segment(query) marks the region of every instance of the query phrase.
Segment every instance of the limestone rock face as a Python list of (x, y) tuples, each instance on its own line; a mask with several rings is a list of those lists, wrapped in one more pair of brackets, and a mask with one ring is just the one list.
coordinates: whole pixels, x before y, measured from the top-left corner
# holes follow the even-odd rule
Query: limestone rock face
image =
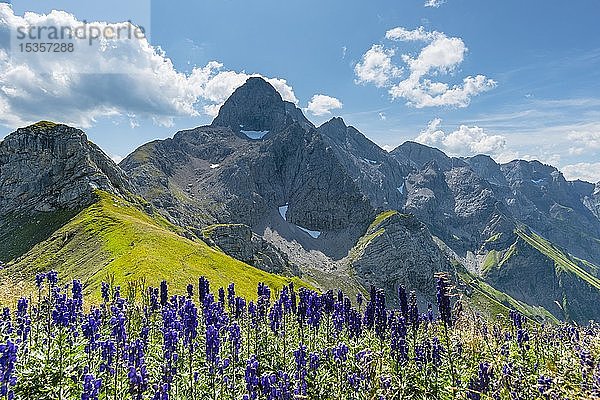
[(367, 286), (374, 285), (385, 289), (391, 302), (395, 301), (398, 286), (402, 285), (418, 292), (421, 298), (432, 302), (435, 297), (435, 273), (449, 270), (449, 262), (435, 243), (426, 225), (419, 221), (413, 216), (392, 212), (379, 223), (375, 222), (367, 231), (350, 254), (351, 264), (357, 275)]
[(219, 248), (224, 252), (237, 259), (251, 265), (270, 273), (293, 275), (299, 275), (300, 272), (297, 266), (290, 262), (286, 254), (280, 251), (261, 237), (252, 231), (247, 225), (235, 224), (229, 224), (227, 225), (214, 225), (204, 230), (203, 235), (206, 242)]
[(129, 188), (128, 179), (120, 168), (94, 144), (88, 141), (86, 135), (80, 130), (63, 125), (43, 122), (28, 127), (19, 129), (5, 138), (0, 144), (0, 215), (10, 213), (23, 211), (48, 212), (63, 209), (73, 209), (90, 204), (93, 200), (93, 189), (99, 189), (116, 194), (124, 194)]

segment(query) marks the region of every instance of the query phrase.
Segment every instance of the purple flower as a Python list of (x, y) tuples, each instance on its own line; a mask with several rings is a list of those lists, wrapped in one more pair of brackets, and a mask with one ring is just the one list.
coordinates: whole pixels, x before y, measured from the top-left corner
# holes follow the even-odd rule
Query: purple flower
[(398, 291), (398, 297), (399, 309), (403, 318), (408, 318), (408, 299), (406, 290), (404, 286), (400, 285), (399, 284)]
[(450, 300), (450, 289), (448, 280), (446, 276), (439, 276), (437, 279), (437, 295), (438, 309), (440, 318), (446, 327), (451, 327), (452, 325), (451, 301)]
[(83, 377), (83, 391), (81, 396), (81, 400), (98, 400), (98, 396), (100, 391), (102, 380), (100, 379), (96, 379), (92, 374), (86, 373)]
[(17, 360), (17, 351), (19, 347), (9, 339), (5, 344), (0, 344), (0, 396), (5, 396), (9, 399), (14, 398), (14, 393), (12, 389), (17, 383), (17, 379), (15, 373), (15, 364)]
[(247, 362), (247, 365), (245, 371), (245, 378), (247, 394), (249, 400), (254, 400), (258, 398), (258, 389), (259, 381), (258, 372), (259, 364), (254, 355), (253, 354)]
[(219, 331), (212, 325), (208, 325), (206, 329), (206, 356), (207, 360), (211, 365), (211, 369), (218, 364), (219, 360), (220, 344)]
[(341, 342), (336, 347), (332, 348), (333, 355), (334, 359), (338, 364), (342, 364), (346, 361), (348, 352), (349, 350), (345, 343)]
[(307, 370), (307, 359), (306, 346), (300, 343), (298, 349), (294, 351), (294, 357), (296, 365), (295, 379), (297, 380), (297, 386), (294, 393), (298, 396), (306, 396), (307, 386), (306, 380)]
[(160, 285), (160, 303), (163, 307), (167, 305), (168, 303), (168, 287), (167, 283), (164, 279)]
[(108, 283), (104, 282), (102, 282), (101, 285), (101, 295), (104, 302), (104, 303), (108, 303), (110, 300), (109, 290), (109, 286)]
[(204, 304), (205, 297), (209, 294), (210, 290), (210, 284), (208, 279), (203, 276), (199, 278), (198, 287), (199, 285), (198, 290), (199, 300), (200, 304)]
[(16, 320), (16, 332), (19, 338), (17, 341), (19, 343), (26, 343), (28, 337), (31, 329), (31, 320), (28, 314), (28, 300), (25, 298), (20, 298), (17, 305)]

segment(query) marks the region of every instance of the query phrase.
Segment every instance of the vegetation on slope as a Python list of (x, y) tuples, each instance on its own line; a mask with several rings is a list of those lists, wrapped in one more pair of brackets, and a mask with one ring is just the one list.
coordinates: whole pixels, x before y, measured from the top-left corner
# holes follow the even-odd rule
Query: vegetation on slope
[[(523, 229), (517, 229), (516, 234), (530, 245), (554, 261), (557, 268), (570, 273), (574, 274), (595, 288), (600, 290), (600, 279), (594, 276), (576, 262), (575, 259), (539, 235), (531, 231)], [(594, 266), (596, 270), (598, 268)]]
[(0, 291), (0, 299), (9, 300), (34, 290), (34, 278), (37, 273), (54, 269), (66, 281), (76, 278), (83, 281), (86, 295), (92, 294), (96, 300), (100, 282), (110, 276), (118, 286), (134, 282), (156, 287), (163, 279), (170, 280), (175, 291), (183, 293), (186, 285), (202, 275), (208, 277), (217, 286), (225, 286), (230, 282), (235, 282), (239, 293), (246, 297), (254, 297), (257, 284), (262, 281), (275, 289), (279, 289), (291, 280), (267, 273), (236, 260), (210, 247), (201, 241), (188, 239), (177, 234), (177, 229), (158, 215), (150, 216), (134, 205), (104, 192), (98, 192), (98, 201), (78, 214), (44, 241), (38, 244), (23, 256), (8, 265), (6, 269), (0, 272), (0, 279), (7, 282)]

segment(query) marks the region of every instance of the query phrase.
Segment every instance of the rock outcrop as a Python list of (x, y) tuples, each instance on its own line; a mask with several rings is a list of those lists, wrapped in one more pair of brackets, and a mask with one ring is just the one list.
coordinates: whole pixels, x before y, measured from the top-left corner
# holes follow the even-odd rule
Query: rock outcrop
[(59, 125), (48, 122), (40, 122), (34, 125), (19, 129), (5, 138), (0, 144), (0, 215), (22, 211), (49, 212), (65, 209), (73, 209), (88, 205), (94, 200), (94, 190), (99, 189), (115, 194), (124, 195), (129, 188), (128, 179), (120, 168), (94, 144), (88, 141), (86, 135), (80, 130), (63, 125)]

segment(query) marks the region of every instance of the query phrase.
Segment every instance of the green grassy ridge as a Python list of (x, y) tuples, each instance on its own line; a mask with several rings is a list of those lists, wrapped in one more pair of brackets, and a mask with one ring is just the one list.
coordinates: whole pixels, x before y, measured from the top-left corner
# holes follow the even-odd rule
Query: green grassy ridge
[(515, 233), (528, 244), (552, 260), (553, 260), (557, 268), (561, 270), (575, 275), (596, 289), (600, 291), (600, 279), (591, 274), (579, 265), (577, 263), (571, 256), (560, 249), (547, 240), (533, 232), (520, 228), (514, 231)]
[(470, 304), (474, 305), (477, 309), (488, 312), (492, 317), (496, 315), (507, 315), (511, 309), (518, 311), (530, 319), (541, 322), (545, 321), (549, 322), (558, 323), (558, 319), (543, 307), (539, 306), (533, 306), (515, 299), (509, 295), (496, 289), (492, 286), (475, 276), (464, 270), (460, 270), (458, 274), (459, 279), (470, 288), (471, 292), (468, 296)]
[(359, 239), (352, 249), (350, 250), (348, 258), (351, 263), (361, 257), (364, 251), (369, 244), (373, 240), (384, 233), (385, 233), (385, 229), (380, 227), (381, 224), (389, 218), (395, 215), (399, 215), (399, 212), (395, 210), (390, 210), (379, 213), (374, 219), (367, 229), (364, 235), (359, 238)]
[(51, 236), (53, 232), (59, 229), (81, 211), (79, 210), (59, 210), (50, 212), (39, 212), (32, 215), (16, 214), (3, 215), (0, 224), (0, 261), (8, 262), (24, 254), (37, 244)]
[(35, 246), (23, 256), (8, 265), (6, 269), (0, 271), (0, 278), (5, 284), (0, 290), (0, 299), (4, 302), (10, 302), (19, 297), (35, 291), (34, 278), (37, 273), (53, 269), (58, 271), (63, 284), (75, 278), (83, 280), (85, 296), (93, 301), (98, 299), (100, 283), (110, 277), (116, 285), (124, 286), (133, 282), (142, 282), (148, 286), (158, 286), (163, 279), (167, 279), (175, 292), (184, 293), (188, 283), (197, 283), (198, 276), (205, 276), (210, 279), (213, 289), (227, 286), (231, 281), (236, 283), (236, 292), (245, 297), (256, 298), (256, 284), (264, 282), (276, 290), (291, 281), (303, 286), (307, 285), (296, 277), (290, 279), (268, 273), (236, 260), (198, 240), (187, 239), (178, 234), (178, 229), (158, 215), (148, 215), (135, 205), (105, 192), (98, 192), (98, 201), (78, 214), (44, 241)]

